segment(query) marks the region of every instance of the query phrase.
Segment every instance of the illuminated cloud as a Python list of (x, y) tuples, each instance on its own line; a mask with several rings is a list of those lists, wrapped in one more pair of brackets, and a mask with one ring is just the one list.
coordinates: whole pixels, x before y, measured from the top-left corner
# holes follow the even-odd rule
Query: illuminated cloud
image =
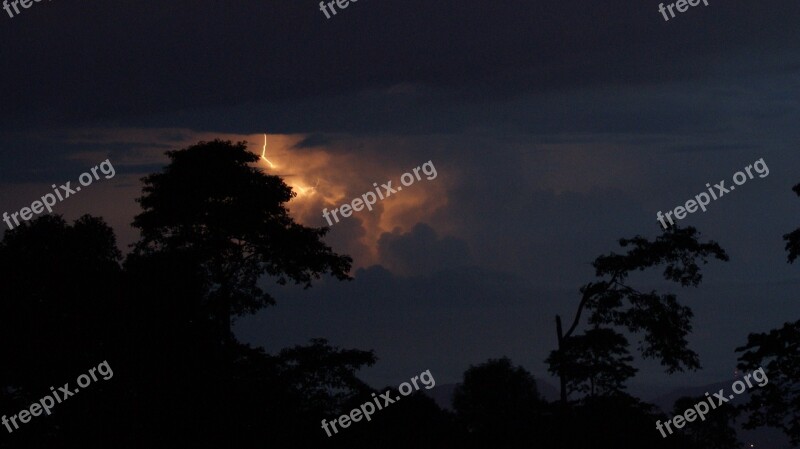
[[(321, 210), (336, 208), (375, 189), (374, 182), (380, 185), (391, 180), (394, 187), (400, 185), (400, 176), (422, 165), (428, 160), (411, 161), (406, 164), (398, 164), (393, 158), (381, 156), (382, 152), (369, 150), (403, 145), (379, 139), (354, 139), (334, 136), (323, 144), (312, 145), (306, 135), (269, 135), (269, 154), (274, 168), (262, 161), (261, 165), (266, 171), (283, 177), (298, 195), (288, 205), (296, 219), (310, 226), (327, 226)], [(415, 224), (431, 219), (431, 214), (447, 206), (446, 177), (437, 168), (438, 177), (429, 181), (423, 174), (421, 179), (374, 205), (372, 211), (362, 210), (332, 226), (330, 240), (336, 242), (336, 247), (353, 256), (357, 267), (380, 262), (376, 245), (382, 234), (398, 229), (409, 231)], [(356, 148), (372, 157), (365, 157), (355, 153), (352, 148)], [(254, 141), (254, 136), (243, 136), (249, 143)]]
[[(203, 140), (221, 139), (247, 142), (249, 150), (263, 157), (255, 164), (267, 173), (282, 177), (297, 195), (289, 202), (288, 207), (294, 218), (305, 225), (318, 227), (328, 225), (321, 215), (324, 208), (333, 209), (375, 189), (374, 183), (380, 185), (391, 180), (394, 187), (400, 185), (401, 175), (423, 165), (428, 159), (403, 158), (407, 160), (399, 164), (392, 155), (407, 151), (408, 142), (389, 139), (356, 139), (345, 136), (312, 136), (301, 134), (231, 134), (193, 131), (185, 129), (147, 129), (119, 128), (115, 129), (92, 129), (76, 131), (64, 137), (67, 143), (80, 146), (81, 150), (68, 157), (89, 165), (106, 158), (111, 150), (113, 165), (133, 170), (147, 166), (147, 170), (131, 175), (143, 176), (168, 162), (163, 152), (187, 147)], [(380, 263), (378, 242), (382, 234), (401, 231), (408, 232), (419, 222), (430, 222), (432, 215), (447, 205), (446, 189), (449, 177), (433, 159), (432, 163), (437, 169), (437, 177), (430, 181), (421, 173), (421, 179), (374, 205), (373, 211), (363, 210), (335, 224), (326, 239), (336, 250), (353, 256), (355, 268)], [(136, 188), (125, 190), (129, 195), (138, 196), (139, 192)], [(127, 233), (121, 240), (128, 241), (136, 236)], [(127, 183), (134, 184), (136, 176), (130, 176)], [(132, 217), (137, 211), (133, 206), (128, 213)]]

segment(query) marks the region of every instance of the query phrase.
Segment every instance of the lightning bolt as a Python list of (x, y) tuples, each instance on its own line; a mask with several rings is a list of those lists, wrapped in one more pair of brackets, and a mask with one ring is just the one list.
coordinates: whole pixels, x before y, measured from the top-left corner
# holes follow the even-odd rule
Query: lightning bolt
[(269, 164), (271, 168), (274, 168), (274, 164), (269, 161), (265, 156), (267, 141), (267, 137), (265, 133), (264, 135), (264, 144), (263, 146), (261, 158), (267, 162)]
[[(316, 184), (312, 187), (305, 187), (299, 184), (291, 185), (292, 188), (297, 192), (299, 196), (306, 196), (311, 195), (315, 193), (321, 179), (317, 178)], [(270, 167), (274, 169), (275, 165), (268, 159), (266, 157), (267, 136), (264, 133), (264, 142), (261, 157)], [(296, 176), (294, 175), (285, 175), (288, 176)], [(283, 174), (278, 176), (284, 176)]]

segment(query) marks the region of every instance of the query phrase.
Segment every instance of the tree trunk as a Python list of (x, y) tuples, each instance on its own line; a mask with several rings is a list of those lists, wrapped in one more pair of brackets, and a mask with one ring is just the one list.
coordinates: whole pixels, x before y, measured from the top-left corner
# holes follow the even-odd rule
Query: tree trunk
[[(558, 375), (560, 380), (560, 397), (561, 405), (566, 408), (567, 404), (567, 391), (565, 374), (562, 367), (559, 371)], [(556, 315), (557, 334), (558, 340), (558, 352), (562, 351), (563, 347), (563, 339), (564, 341), (561, 319), (559, 315)]]

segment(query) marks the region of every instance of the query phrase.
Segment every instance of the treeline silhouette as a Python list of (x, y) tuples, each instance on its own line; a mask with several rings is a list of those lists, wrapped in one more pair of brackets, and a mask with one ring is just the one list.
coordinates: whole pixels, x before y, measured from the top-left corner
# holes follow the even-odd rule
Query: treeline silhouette
[[(294, 195), (283, 181), (252, 166), (259, 159), (241, 143), (215, 140), (168, 153), (171, 162), (163, 171), (143, 178), (142, 212), (133, 221), (142, 236), (123, 259), (112, 229), (100, 218), (86, 215), (70, 224), (58, 215), (46, 215), (5, 233), (0, 251), (0, 414), (12, 416), (67, 382), (74, 388), (77, 376), (106, 359), (115, 373), (111, 381), (101, 381), (53, 408), (53, 415), (35, 417), (11, 433), (0, 426), (0, 448), (429, 448), (737, 448), (732, 422), (737, 413), (719, 412), (707, 421), (692, 423), (692, 430), (663, 438), (655, 429), (655, 421), (669, 419), (663, 412), (625, 393), (624, 382), (634, 375), (626, 340), (613, 327), (644, 333), (644, 357), (660, 358), (669, 371), (700, 366), (695, 354), (685, 345), (692, 312), (672, 295), (637, 291), (625, 281), (628, 272), (659, 266), (666, 277), (683, 285), (697, 285), (701, 279), (697, 262), (709, 256), (728, 259), (716, 243), (700, 243), (694, 230), (671, 229), (653, 242), (637, 237), (620, 243), (632, 248), (627, 254), (603, 256), (595, 262), (600, 280), (584, 287), (575, 322), (565, 334), (558, 319), (559, 346), (548, 359), (552, 372), (561, 378), (561, 400), (550, 403), (541, 398), (532, 375), (505, 357), (470, 366), (454, 393), (452, 411), (444, 410), (420, 391), (329, 437), (321, 428), (322, 419), (332, 420), (380, 394), (357, 377), (357, 371), (378, 361), (373, 351), (334, 347), (322, 338), (272, 354), (237, 341), (231, 331), (231, 320), (275, 303), (275, 299), (257, 285), (262, 277), (309, 286), (323, 274), (348, 281), (351, 258), (334, 253), (322, 240), (328, 230), (295, 224), (284, 206)], [(764, 366), (772, 381), (746, 405), (749, 424), (777, 426), (798, 439), (798, 322), (768, 334), (752, 335), (742, 351), (742, 368)], [(575, 334), (584, 310), (591, 328), (582, 334)]]

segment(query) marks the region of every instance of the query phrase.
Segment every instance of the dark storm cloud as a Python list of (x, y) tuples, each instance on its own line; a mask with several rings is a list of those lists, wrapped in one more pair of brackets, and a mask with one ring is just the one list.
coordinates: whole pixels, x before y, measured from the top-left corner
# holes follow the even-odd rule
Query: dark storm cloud
[[(66, 176), (71, 177), (76, 176), (109, 157), (118, 160), (118, 156), (135, 152), (141, 143), (136, 142), (90, 141), (95, 137), (91, 134), (77, 133), (75, 137), (62, 132), (39, 132), (31, 133), (7, 134), (0, 145), (0, 160), (4, 161), (0, 166), (0, 185), (19, 182), (54, 182)], [(163, 166), (146, 160), (141, 163), (130, 163), (114, 165), (119, 173), (135, 173), (142, 174), (159, 170)], [(148, 143), (148, 147), (160, 149), (159, 154), (175, 147), (168, 144)]]
[(305, 138), (297, 144), (296, 143), (295, 148), (310, 148), (320, 146), (324, 146), (332, 142), (330, 139), (322, 134), (316, 133)]
[(378, 242), (378, 249), (381, 259), (395, 272), (410, 274), (419, 274), (435, 272), (447, 268), (472, 265), (472, 260), (466, 242), (450, 237), (439, 238), (435, 230), (425, 223), (418, 223), (407, 233), (402, 233), (398, 228), (391, 233), (383, 233)]
[[(422, 86), (400, 92), (393, 88), (366, 90), (350, 96), (332, 96), (293, 102), (287, 101), (205, 109), (173, 114), (162, 114), (132, 121), (129, 126), (152, 127), (176, 127), (246, 133), (264, 129), (271, 132), (324, 134), (330, 144), (335, 135), (348, 134), (364, 135), (387, 134), (419, 135), (483, 131), (492, 137), (486, 141), (494, 145), (506, 135), (533, 134), (540, 142), (593, 141), (601, 134), (636, 144), (670, 142), (677, 146), (702, 143), (709, 145), (740, 144), (742, 138), (764, 142), (772, 139), (760, 130), (800, 135), (800, 129), (790, 125), (799, 118), (797, 100), (787, 93), (800, 89), (800, 79), (773, 72), (735, 76), (721, 69), (719, 78), (662, 84), (573, 89), (564, 91), (523, 93), (516, 97), (483, 102)], [(676, 134), (686, 135), (676, 140)]]
[(658, 14), (656, 2), (555, 2), (539, 4), (516, 0), (499, 3), (418, 0), (365, 2), (326, 21), (314, 1), (290, 2), (224, 3), (207, 0), (180, 0), (156, 5), (142, 1), (111, 2), (83, 1), (80, 8), (56, 2), (4, 21), (0, 33), (0, 57), (4, 63), (1, 119), (4, 127), (64, 124), (96, 119), (114, 120), (196, 108), (228, 106), (341, 94), (402, 84), (427, 85), (476, 100), (494, 99), (518, 93), (591, 86), (647, 83), (709, 77), (715, 63), (746, 50), (760, 56), (750, 65), (766, 65), (779, 61), (791, 70), (798, 62), (777, 57), (783, 52), (797, 47), (799, 30), (794, 24), (800, 8), (796, 2), (780, 1), (764, 5), (738, 0), (693, 9), (668, 23)]

